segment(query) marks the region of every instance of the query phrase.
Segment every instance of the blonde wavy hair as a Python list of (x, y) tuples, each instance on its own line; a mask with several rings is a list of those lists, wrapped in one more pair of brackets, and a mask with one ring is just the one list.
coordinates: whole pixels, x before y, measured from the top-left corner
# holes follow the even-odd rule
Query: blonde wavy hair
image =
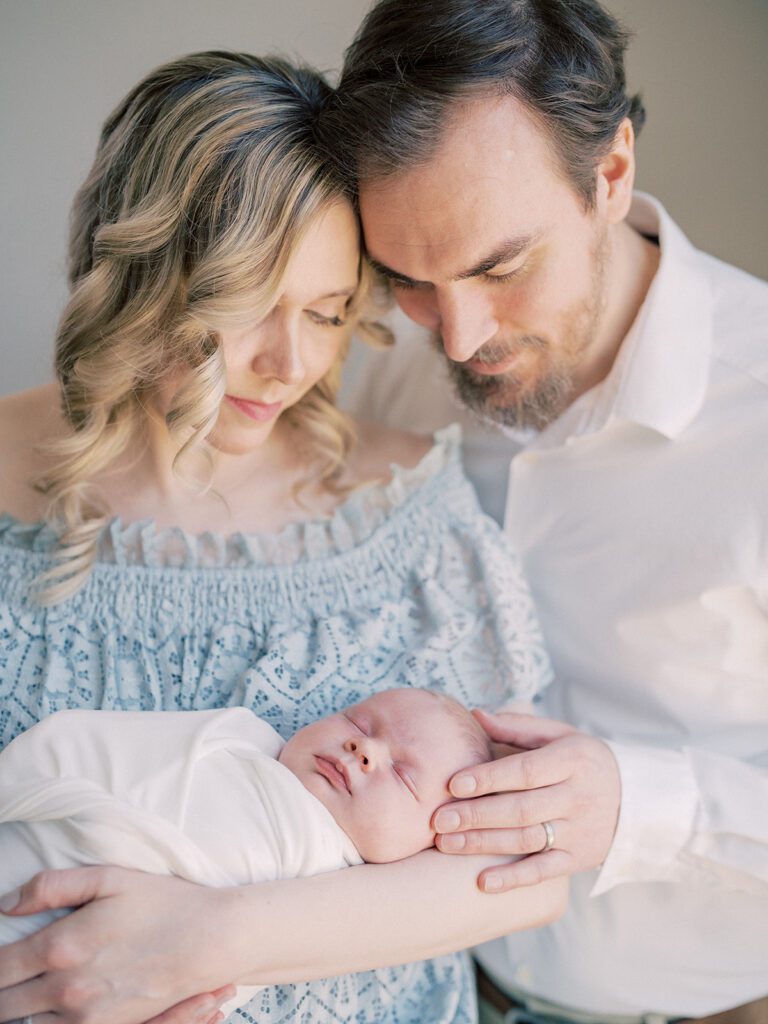
[[(347, 194), (319, 139), (318, 120), (333, 92), (315, 71), (293, 67), (279, 58), (260, 59), (246, 54), (212, 51), (183, 57), (150, 73), (119, 105), (104, 125), (94, 164), (74, 203), (69, 250), (70, 297), (57, 333), (55, 364), (70, 434), (47, 446), (51, 469), (37, 484), (48, 499), (46, 518), (59, 536), (54, 565), (42, 578), (41, 603), (52, 604), (72, 595), (88, 579), (110, 511), (92, 482), (96, 475), (144, 440), (148, 399), (165, 387), (173, 392), (165, 423), (176, 448), (173, 470), (202, 492), (210, 486), (216, 454), (207, 440), (224, 396), (225, 372), (217, 332), (264, 315), (275, 305), (285, 268), (304, 230), (319, 212)], [(326, 376), (287, 412), (321, 482), (336, 491), (353, 436), (350, 421), (334, 406), (344, 352)], [(381, 341), (383, 332), (362, 317), (373, 292), (371, 271), (361, 262), (359, 289), (350, 302), (348, 319)]]

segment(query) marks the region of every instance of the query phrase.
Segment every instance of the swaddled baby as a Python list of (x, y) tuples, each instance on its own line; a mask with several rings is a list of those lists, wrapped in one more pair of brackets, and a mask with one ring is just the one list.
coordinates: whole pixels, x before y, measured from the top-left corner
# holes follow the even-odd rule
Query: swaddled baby
[[(14, 740), (0, 755), (0, 892), (7, 892), (43, 869), (104, 863), (182, 877), (201, 884), (223, 886), (310, 875), (362, 862), (396, 861), (434, 845), (431, 817), (450, 796), (446, 784), (456, 771), (492, 758), (489, 740), (469, 712), (453, 699), (428, 690), (396, 689), (382, 692), (305, 727), (284, 743), (274, 729), (245, 708), (181, 712), (70, 711), (53, 714)], [(0, 942), (10, 942), (49, 923), (59, 912), (18, 918), (0, 916)], [(236, 998), (222, 1008), (226, 1014), (249, 999), (257, 989), (240, 987)]]

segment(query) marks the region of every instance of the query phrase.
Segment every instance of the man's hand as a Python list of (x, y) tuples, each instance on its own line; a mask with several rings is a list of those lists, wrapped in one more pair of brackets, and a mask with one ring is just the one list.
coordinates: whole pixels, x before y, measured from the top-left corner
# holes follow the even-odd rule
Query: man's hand
[[(489, 714), (475, 710), (474, 715), (494, 742), (513, 744), (526, 750), (456, 773), (448, 786), (454, 797), (472, 797), (443, 805), (433, 817), (437, 848), (446, 853), (526, 856), (507, 865), (486, 869), (478, 878), (479, 887), (488, 892), (499, 892), (599, 866), (607, 856), (617, 825), (621, 794), (620, 775), (614, 758), (607, 744), (560, 722), (512, 713)], [(554, 832), (550, 850), (544, 850), (547, 839), (546, 821)]]

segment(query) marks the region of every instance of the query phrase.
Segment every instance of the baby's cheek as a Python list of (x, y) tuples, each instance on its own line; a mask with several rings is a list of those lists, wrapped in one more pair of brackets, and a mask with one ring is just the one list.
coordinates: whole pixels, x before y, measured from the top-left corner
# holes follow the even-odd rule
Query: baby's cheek
[(377, 814), (359, 823), (356, 836), (351, 836), (364, 860), (373, 863), (385, 863), (403, 859), (433, 845), (433, 835), (424, 819), (423, 812), (414, 813), (413, 809), (390, 805), (380, 807)]

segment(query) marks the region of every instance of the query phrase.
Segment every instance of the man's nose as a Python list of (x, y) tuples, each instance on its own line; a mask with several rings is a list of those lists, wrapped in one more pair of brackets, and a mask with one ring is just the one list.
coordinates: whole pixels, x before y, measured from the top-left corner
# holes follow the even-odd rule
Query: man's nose
[(480, 348), (495, 337), (498, 331), (498, 323), (488, 302), (481, 296), (469, 290), (458, 289), (436, 294), (439, 317), (439, 330), (446, 355), (453, 361), (461, 363), (471, 359)]

